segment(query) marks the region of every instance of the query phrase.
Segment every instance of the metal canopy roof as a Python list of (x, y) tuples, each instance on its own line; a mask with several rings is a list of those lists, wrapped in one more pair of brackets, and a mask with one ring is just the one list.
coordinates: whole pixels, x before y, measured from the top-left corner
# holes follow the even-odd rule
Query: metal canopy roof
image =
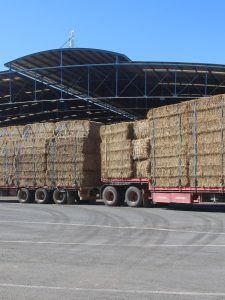
[(78, 48), (70, 48), (68, 49), (58, 49), (40, 52), (19, 58), (5, 64), (10, 69), (0, 73), (0, 125), (62, 119), (74, 118), (79, 119), (90, 119), (107, 123), (122, 120), (131, 120), (145, 117), (148, 110), (154, 107), (225, 92), (225, 65), (200, 64), (132, 61), (123, 54), (103, 50)]

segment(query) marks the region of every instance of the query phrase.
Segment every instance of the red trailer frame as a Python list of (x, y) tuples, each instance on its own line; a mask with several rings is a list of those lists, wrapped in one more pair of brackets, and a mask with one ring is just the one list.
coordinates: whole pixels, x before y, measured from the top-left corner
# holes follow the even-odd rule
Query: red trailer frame
[(146, 201), (146, 199), (154, 203), (180, 203), (185, 204), (200, 203), (204, 201), (204, 195), (214, 195), (215, 200), (216, 199), (215, 195), (225, 194), (225, 187), (164, 187), (154, 187), (151, 183), (151, 179), (147, 178), (130, 178), (126, 179), (116, 178), (102, 178), (102, 182), (103, 184), (102, 189), (108, 186), (112, 186), (117, 188), (122, 186), (125, 190), (132, 186), (138, 187), (143, 193), (143, 200)]

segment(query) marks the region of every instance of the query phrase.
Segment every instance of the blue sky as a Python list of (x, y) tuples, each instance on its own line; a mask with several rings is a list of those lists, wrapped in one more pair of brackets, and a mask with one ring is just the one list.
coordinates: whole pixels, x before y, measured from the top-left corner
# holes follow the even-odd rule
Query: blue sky
[(225, 0), (219, 0), (90, 0), (1, 0), (0, 29), (1, 36), (0, 51), (0, 70), (3, 70), (4, 63), (22, 56), (44, 50), (60, 48), (68, 38), (70, 30), (75, 29), (75, 46), (79, 47), (104, 49), (123, 53), (133, 60), (160, 61), (170, 61), (216, 63), (225, 64)]

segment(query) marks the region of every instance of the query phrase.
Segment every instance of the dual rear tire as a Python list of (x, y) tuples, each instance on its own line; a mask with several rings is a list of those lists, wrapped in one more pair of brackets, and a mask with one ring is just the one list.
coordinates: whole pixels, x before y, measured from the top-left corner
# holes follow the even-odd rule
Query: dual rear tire
[[(104, 200), (105, 205), (110, 206), (117, 206), (121, 204), (123, 202), (124, 194), (120, 188), (112, 186), (106, 186), (103, 191), (102, 196), (103, 202)], [(125, 201), (129, 207), (139, 207), (143, 206), (143, 199), (142, 192), (138, 187), (134, 186), (129, 186), (131, 187), (128, 187), (125, 193)]]

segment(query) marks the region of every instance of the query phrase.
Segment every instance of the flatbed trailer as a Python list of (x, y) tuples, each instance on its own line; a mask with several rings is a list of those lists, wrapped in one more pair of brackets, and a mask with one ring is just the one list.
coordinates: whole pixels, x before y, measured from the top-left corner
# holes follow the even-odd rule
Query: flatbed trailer
[(225, 188), (223, 187), (177, 187), (154, 187), (151, 183), (151, 179), (147, 178), (130, 178), (126, 179), (114, 178), (108, 179), (102, 179), (103, 184), (101, 188), (101, 197), (106, 205), (111, 206), (115, 206), (119, 205), (125, 201), (128, 206), (133, 207), (137, 207), (141, 206), (148, 207), (153, 204), (162, 203), (168, 204), (172, 203), (189, 204), (211, 202), (215, 203), (218, 202), (225, 202)]
[(5, 196), (15, 194), (17, 198), (20, 203), (30, 203), (35, 202), (39, 204), (55, 203), (56, 204), (73, 204), (81, 200), (87, 200), (93, 203), (96, 201), (97, 195), (99, 195), (99, 187), (93, 187), (67, 186), (63, 187), (55, 186), (30, 186), (18, 187), (14, 185), (8, 186), (0, 186), (1, 194)]

